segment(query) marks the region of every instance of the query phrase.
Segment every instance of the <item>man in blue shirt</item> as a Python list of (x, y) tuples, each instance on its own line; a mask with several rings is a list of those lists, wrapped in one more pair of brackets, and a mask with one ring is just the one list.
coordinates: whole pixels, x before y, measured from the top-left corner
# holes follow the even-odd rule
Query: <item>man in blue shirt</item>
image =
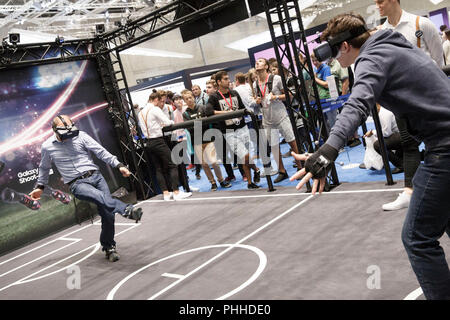
[[(317, 84), (320, 99), (328, 99), (331, 97), (328, 85), (327, 78), (332, 75), (330, 67), (324, 62), (319, 61), (314, 54), (311, 54), (311, 59), (314, 66), (315, 80)], [(335, 123), (337, 115), (337, 110), (331, 110), (331, 111), (324, 113), (324, 118), (326, 122), (327, 129), (328, 133)]]
[(76, 198), (97, 204), (102, 223), (102, 229), (100, 237), (100, 242), (102, 246), (102, 251), (106, 251), (106, 258), (113, 262), (119, 260), (114, 239), (115, 227), (114, 229), (115, 213), (134, 220), (139, 221), (142, 215), (142, 209), (126, 204), (119, 200), (112, 198), (108, 185), (91, 158), (89, 152), (93, 153), (101, 160), (113, 167), (118, 168), (123, 176), (127, 178), (131, 174), (127, 167), (118, 161), (117, 157), (113, 156), (96, 141), (83, 131), (78, 131), (69, 117), (65, 115), (60, 115), (53, 119), (52, 127), (55, 134), (47, 139), (42, 145), (41, 152), (41, 161), (39, 167), (39, 175), (35, 189), (29, 194), (33, 200), (39, 200), (48, 181), (52, 162), (55, 164), (65, 183), (70, 186), (70, 190)]

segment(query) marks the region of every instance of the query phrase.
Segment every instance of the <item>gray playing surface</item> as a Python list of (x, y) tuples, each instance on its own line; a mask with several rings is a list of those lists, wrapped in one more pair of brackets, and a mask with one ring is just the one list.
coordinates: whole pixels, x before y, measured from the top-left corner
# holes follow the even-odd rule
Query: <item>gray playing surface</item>
[[(401, 182), (389, 188), (382, 183), (343, 184), (329, 193), (313, 196), (298, 192), (293, 188), (280, 188), (272, 194), (265, 190), (198, 193), (188, 200), (179, 202), (166, 202), (159, 200), (151, 200), (140, 203), (145, 212), (142, 221), (138, 223), (116, 216), (116, 239), (121, 260), (114, 263), (107, 261), (99, 248), (98, 239), (101, 226), (98, 217), (93, 225), (89, 222), (71, 228), (16, 251), (0, 257), (0, 299), (251, 299), (406, 299), (423, 299), (417, 281), (408, 261), (400, 236), (406, 210), (383, 212), (380, 205), (395, 199), (401, 188)], [(450, 241), (446, 235), (441, 239), (444, 250), (450, 253)]]

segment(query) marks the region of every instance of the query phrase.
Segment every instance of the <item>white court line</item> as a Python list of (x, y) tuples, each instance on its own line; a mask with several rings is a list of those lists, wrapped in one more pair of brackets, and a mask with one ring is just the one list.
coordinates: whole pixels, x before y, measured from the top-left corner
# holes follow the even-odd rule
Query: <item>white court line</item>
[(228, 248), (223, 251), (207, 261), (184, 276), (185, 277), (174, 282), (170, 285), (160, 291), (149, 298), (148, 300), (153, 300), (161, 295), (181, 282), (197, 272), (202, 269), (209, 264), (213, 262), (234, 248), (238, 245), (247, 240), (259, 232), (263, 230), (289, 213), (301, 205), (313, 198), (311, 194), (309, 197), (298, 203), (278, 216), (268, 222), (261, 227), (256, 230), (240, 240), (232, 245)]
[(78, 229), (63, 236), (50, 241), (39, 246), (22, 253), (9, 259), (2, 262), (0, 262), (0, 266), (11, 261), (21, 257), (23, 256), (39, 249), (50, 244), (60, 240), (65, 240), (67, 236), (92, 226), (92, 224), (89, 224), (89, 225), (82, 227)]
[[(37, 280), (47, 276), (52, 275), (68, 268), (86, 259), (96, 252), (100, 247), (100, 243), (95, 245), (91, 246), (84, 249), (76, 253), (56, 262), (42, 269), (27, 276), (8, 285), (0, 289), (0, 292), (5, 290), (13, 286)], [(74, 263), (70, 265), (53, 272), (49, 274), (44, 275), (40, 277), (29, 279), (35, 275), (39, 274), (41, 272), (53, 267), (54, 266), (79, 254), (85, 251), (91, 249), (89, 248), (94, 247), (94, 250), (89, 254), (85, 257)]]
[(162, 276), (171, 278), (182, 279), (186, 276), (182, 275), (181, 275), (169, 273), (165, 273), (160, 276)]
[[(49, 266), (43, 268), (23, 278), (0, 289), (0, 292), (3, 291), (12, 286), (21, 284), (41, 279), (52, 275), (66, 269), (83, 261), (92, 255), (100, 248), (100, 244), (94, 244), (76, 253), (58, 261)], [(15, 271), (52, 254), (65, 248), (83, 239), (79, 239), (67, 238), (67, 236), (93, 225), (100, 225), (99, 220), (91, 224), (86, 226), (46, 243), (38, 247), (21, 254), (2, 263), (5, 263), (12, 260), (17, 258), (33, 251), (44, 246), (59, 240), (72, 241), (76, 241), (55, 250), (40, 257), (28, 262), (9, 271), (1, 275), (0, 277)], [(40, 273), (85, 251), (90, 249), (90, 248), (94, 247), (93, 251), (85, 257), (70, 265), (57, 270), (51, 273), (45, 274), (36, 278), (28, 279)], [(120, 232), (115, 234), (115, 236), (119, 236), (119, 235), (135, 228), (141, 225), (140, 223), (120, 223), (117, 225), (127, 225), (131, 227), (125, 229)]]
[[(282, 197), (305, 196), (311, 196), (311, 193), (290, 193), (286, 194), (271, 194), (259, 195), (237, 196), (214, 197), (194, 198), (188, 198), (180, 201), (194, 201), (215, 200), (238, 199), (255, 198), (278, 197)], [(363, 193), (386, 192), (396, 192), (403, 191), (403, 188), (399, 188), (397, 189), (379, 189), (365, 190), (343, 191), (325, 192), (321, 194), (323, 195), (346, 194), (359, 193)], [(164, 200), (146, 200), (139, 203), (139, 204), (146, 203), (153, 203), (168, 202)], [(317, 194), (315, 197), (322, 196)]]
[(415, 300), (420, 296), (423, 294), (422, 288), (420, 286), (419, 288), (415, 290), (406, 296), (403, 300)]
[(82, 240), (83, 239), (72, 239), (73, 242), (63, 246), (48, 253), (35, 259), (28, 262), (6, 272), (2, 274), (0, 274), (0, 278), (4, 276), (20, 269), (31, 264), (44, 258), (53, 254), (70, 246)]

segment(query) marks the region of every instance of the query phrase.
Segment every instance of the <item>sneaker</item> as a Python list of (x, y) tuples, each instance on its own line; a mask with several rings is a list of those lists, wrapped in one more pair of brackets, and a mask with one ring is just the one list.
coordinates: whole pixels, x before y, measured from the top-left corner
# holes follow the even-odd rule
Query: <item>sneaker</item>
[(186, 170), (191, 170), (195, 168), (196, 167), (192, 164), (189, 164), (186, 168)]
[(141, 219), (143, 213), (142, 208), (135, 207), (131, 205), (125, 209), (125, 212), (124, 217), (130, 219), (135, 220), (136, 223), (138, 223)]
[(53, 190), (51, 193), (52, 197), (57, 200), (63, 203), (64, 204), (69, 204), (71, 200), (71, 196), (59, 190)]
[(277, 177), (274, 181), (274, 183), (279, 183), (284, 180), (289, 178), (288, 174), (286, 173), (288, 172), (279, 172), (278, 176)]
[(197, 174), (196, 177), (197, 180), (200, 180), (201, 179), (201, 175), (199, 174)]
[(218, 188), (216, 183), (212, 183), (211, 186), (211, 191), (217, 191)]
[(119, 261), (120, 257), (117, 252), (115, 246), (111, 246), (110, 248), (104, 248), (101, 250), (106, 252), (105, 257), (111, 262)]
[(238, 167), (235, 163), (232, 167), (233, 170), (237, 170), (238, 168)]
[(261, 174), (259, 170), (254, 172), (253, 180), (255, 183), (259, 183), (260, 181)]
[(253, 190), (253, 189), (257, 189), (262, 188), (254, 183), (250, 183), (249, 185), (248, 183), (248, 189)]
[[(272, 168), (270, 168), (269, 175), (272, 176), (276, 175), (278, 172), (278, 171)], [(264, 169), (263, 172), (262, 174), (261, 172), (261, 177), (266, 177), (266, 170), (268, 169)]]
[(366, 167), (364, 163), (361, 163), (359, 166), (360, 169), (366, 169)]
[(234, 177), (229, 177), (225, 178), (226, 183), (227, 182), (231, 182), (229, 183), (236, 181), (236, 178)]
[(401, 192), (395, 201), (385, 204), (382, 207), (383, 210), (388, 211), (392, 211), (401, 209), (406, 208), (408, 208), (410, 202), (411, 196), (412, 195), (405, 193), (407, 192)]
[(228, 188), (232, 187), (232, 184), (229, 182), (225, 180), (221, 182), (220, 183), (221, 187), (224, 188)]
[(182, 200), (192, 196), (192, 193), (190, 192), (186, 192), (188, 193), (180, 191), (178, 194), (173, 193), (173, 199), (176, 201)]
[(164, 195), (164, 201), (168, 201), (172, 200), (173, 196), (173, 192), (170, 192), (166, 195)]
[(199, 188), (190, 186), (189, 188), (191, 192), (197, 192), (201, 189)]

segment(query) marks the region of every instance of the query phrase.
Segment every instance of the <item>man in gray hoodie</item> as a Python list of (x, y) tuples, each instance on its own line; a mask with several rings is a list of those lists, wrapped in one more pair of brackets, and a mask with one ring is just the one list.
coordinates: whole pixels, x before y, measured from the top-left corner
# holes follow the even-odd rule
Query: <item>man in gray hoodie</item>
[[(425, 162), (418, 168), (413, 181), (414, 189), (407, 215), (403, 226), (402, 239), (413, 269), (427, 299), (450, 299), (450, 272), (443, 250), (438, 241), (446, 231), (450, 237), (450, 81), (442, 71), (425, 53), (409, 42), (401, 34), (391, 30), (356, 32), (366, 25), (362, 16), (351, 14), (342, 14), (329, 21), (327, 28), (322, 35), (322, 39), (334, 44), (335, 50), (331, 52), (345, 68), (355, 62), (355, 83), (350, 96), (332, 129), (328, 140), (312, 155), (293, 155), (297, 160), (306, 161), (305, 168), (299, 171), (291, 177), (291, 181), (304, 177), (297, 186), (299, 190), (310, 178), (314, 179), (313, 194), (323, 191), (327, 172), (331, 164), (338, 157), (338, 151), (361, 123), (365, 121), (376, 102), (393, 112), (397, 118), (405, 119), (410, 134), (417, 140), (424, 143), (426, 147)], [(343, 41), (330, 41), (346, 34), (358, 35)]]

